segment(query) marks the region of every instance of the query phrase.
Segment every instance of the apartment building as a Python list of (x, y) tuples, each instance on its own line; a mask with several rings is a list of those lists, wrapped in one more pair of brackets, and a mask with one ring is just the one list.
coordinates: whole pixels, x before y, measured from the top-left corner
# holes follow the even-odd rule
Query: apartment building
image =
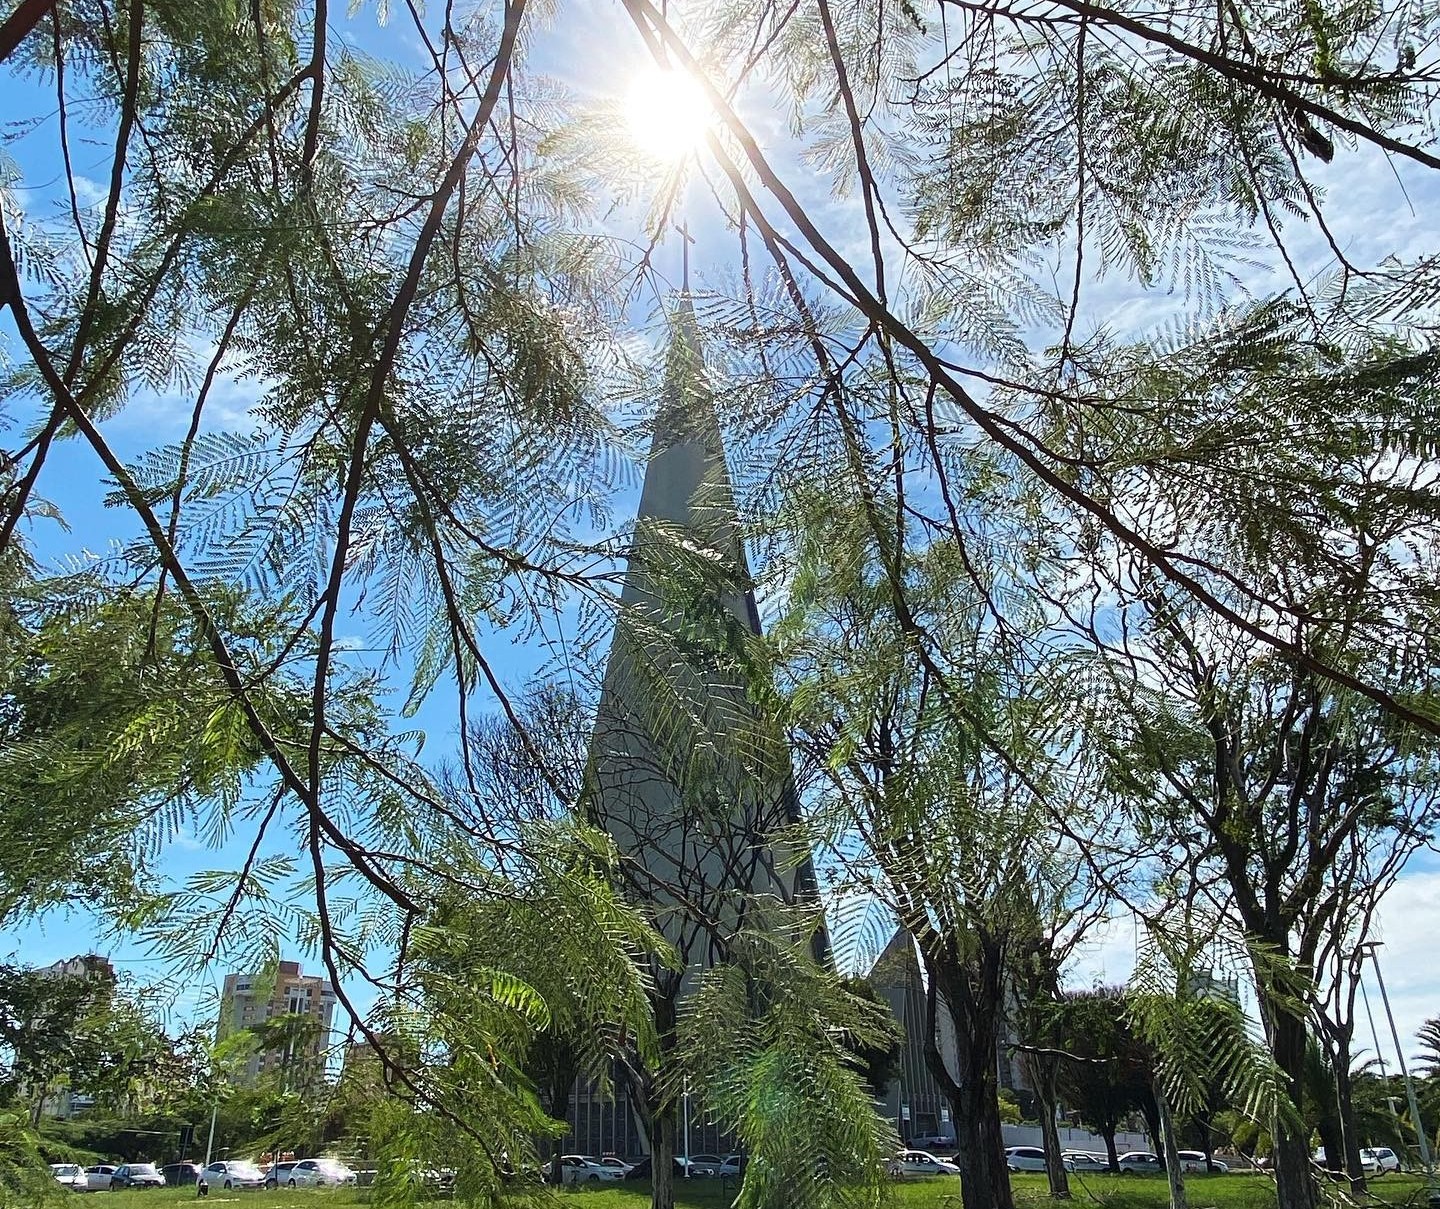
[(336, 998), (334, 987), (324, 976), (303, 973), (299, 962), (280, 961), (274, 971), (263, 974), (228, 974), (224, 980), (218, 1035), (222, 1038), (240, 1030), (254, 1031), (260, 1043), (239, 1077), (247, 1086), (264, 1075), (278, 1075), (291, 1090), (316, 1083), (325, 1076)]

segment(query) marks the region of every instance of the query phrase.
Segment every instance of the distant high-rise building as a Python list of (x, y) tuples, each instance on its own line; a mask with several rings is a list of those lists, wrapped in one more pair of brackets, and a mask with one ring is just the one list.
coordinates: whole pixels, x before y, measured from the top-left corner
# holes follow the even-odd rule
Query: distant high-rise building
[[(86, 978), (96, 980), (95, 1002), (102, 1002), (109, 998), (117, 981), (115, 970), (108, 958), (92, 953), (59, 960), (44, 968), (39, 972), (52, 978)], [(82, 1090), (77, 1090), (65, 1082), (42, 1090), (37, 1087), (28, 1088), (26, 1095), (39, 1098), (41, 1114), (63, 1119), (94, 1106), (95, 1097)]]
[(279, 1072), (286, 1085), (293, 1088), (315, 1083), (325, 1074), (336, 996), (333, 985), (323, 976), (303, 974), (299, 962), (281, 961), (272, 975), (230, 973), (224, 980), (218, 1034), (222, 1038), (240, 1030), (255, 1030), (264, 1045), (252, 1055), (240, 1078), (249, 1085), (264, 1074)]
[(1238, 976), (1217, 973), (1210, 968), (1196, 968), (1187, 974), (1187, 990), (1190, 995), (1197, 998), (1208, 998), (1227, 1003), (1236, 1007), (1240, 1007), (1240, 982)]
[(115, 970), (109, 959), (95, 954), (85, 954), (57, 961), (43, 969), (45, 974), (57, 977), (89, 977), (102, 978), (113, 984), (116, 980)]

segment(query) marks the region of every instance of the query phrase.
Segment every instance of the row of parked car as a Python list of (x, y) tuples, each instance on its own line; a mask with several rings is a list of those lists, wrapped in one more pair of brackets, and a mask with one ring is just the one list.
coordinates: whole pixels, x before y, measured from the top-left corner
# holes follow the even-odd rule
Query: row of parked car
[[(648, 1180), (652, 1174), (651, 1160), (646, 1156), (634, 1164), (615, 1156), (598, 1157), (572, 1154), (560, 1156), (559, 1164), (561, 1184), (593, 1184), (626, 1180)], [(682, 1178), (737, 1178), (741, 1170), (741, 1156), (734, 1154), (728, 1155), (699, 1154), (686, 1157), (677, 1155), (674, 1160), (676, 1175)]]
[[(889, 1165), (889, 1173), (896, 1178), (925, 1175), (959, 1174), (959, 1167), (953, 1161), (938, 1157), (928, 1151), (906, 1150), (898, 1153)], [(1016, 1172), (1046, 1170), (1045, 1153), (1040, 1147), (1014, 1146), (1005, 1149), (1006, 1168)], [(1101, 1172), (1111, 1170), (1107, 1155), (1077, 1150), (1062, 1151), (1061, 1161), (1066, 1170), (1077, 1172)], [(1118, 1155), (1118, 1166), (1121, 1174), (1145, 1174), (1163, 1171), (1163, 1165), (1158, 1156), (1150, 1152), (1133, 1151)], [(1202, 1151), (1179, 1151), (1182, 1170), (1188, 1173), (1206, 1172), (1225, 1173), (1230, 1170), (1224, 1162), (1213, 1159), (1207, 1160)]]
[(239, 1160), (216, 1161), (204, 1167), (194, 1163), (182, 1162), (159, 1167), (151, 1162), (119, 1165), (101, 1164), (85, 1167), (75, 1164), (51, 1164), (52, 1174), (62, 1186), (78, 1192), (173, 1186), (193, 1186), (203, 1181), (210, 1188), (223, 1190), (289, 1187), (337, 1186), (357, 1183), (357, 1174), (337, 1159), (317, 1158), (276, 1164), (267, 1171), (252, 1162)]

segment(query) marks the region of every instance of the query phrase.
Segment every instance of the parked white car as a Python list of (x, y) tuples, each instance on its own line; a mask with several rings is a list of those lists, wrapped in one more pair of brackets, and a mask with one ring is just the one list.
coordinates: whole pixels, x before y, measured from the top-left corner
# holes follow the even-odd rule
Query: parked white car
[(1029, 1171), (1042, 1172), (1047, 1169), (1044, 1150), (1038, 1147), (1022, 1146), (1012, 1146), (1005, 1150), (1006, 1166), (1011, 1171)]
[(887, 1166), (888, 1173), (894, 1177), (959, 1174), (959, 1169), (956, 1164), (939, 1158), (926, 1151), (906, 1150), (897, 1153)]
[(199, 1177), (210, 1189), (230, 1190), (235, 1189), (264, 1188), (265, 1174), (254, 1162), (240, 1160), (226, 1160), (213, 1162), (202, 1170)]
[(85, 1168), (78, 1164), (68, 1163), (50, 1164), (50, 1169), (54, 1177), (61, 1186), (73, 1191), (82, 1192), (88, 1190), (89, 1185)]
[(117, 1169), (117, 1165), (101, 1164), (85, 1168), (86, 1180), (86, 1191), (109, 1191), (111, 1178)]
[(356, 1184), (358, 1175), (341, 1161), (330, 1158), (312, 1158), (296, 1161), (292, 1164), (285, 1180), (286, 1187), (331, 1187)]
[(613, 1182), (623, 1179), (625, 1172), (620, 1169), (582, 1155), (563, 1155), (560, 1159), (560, 1180), (562, 1184)]
[(1070, 1150), (1062, 1152), (1062, 1159), (1068, 1170), (1084, 1173), (1089, 1172), (1103, 1172), (1109, 1170), (1108, 1156), (1084, 1151)]
[(1211, 1158), (1208, 1163), (1204, 1152), (1192, 1150), (1182, 1150), (1177, 1152), (1182, 1172), (1187, 1173), (1228, 1173), (1229, 1169), (1228, 1165), (1220, 1160)]
[(1387, 1147), (1361, 1148), (1360, 1154), (1363, 1168), (1367, 1174), (1382, 1174), (1388, 1172), (1399, 1172), (1401, 1168), (1400, 1159), (1393, 1150)]
[[(1363, 1172), (1367, 1175), (1377, 1175), (1393, 1171), (1397, 1172), (1402, 1169), (1400, 1159), (1393, 1149), (1386, 1147), (1369, 1147), (1360, 1149), (1360, 1156)], [(1323, 1147), (1315, 1149), (1311, 1160), (1318, 1165), (1323, 1166), (1327, 1164), (1327, 1150)]]
[(1164, 1169), (1158, 1156), (1149, 1152), (1132, 1151), (1118, 1156), (1118, 1163), (1120, 1171), (1125, 1174), (1156, 1173)]

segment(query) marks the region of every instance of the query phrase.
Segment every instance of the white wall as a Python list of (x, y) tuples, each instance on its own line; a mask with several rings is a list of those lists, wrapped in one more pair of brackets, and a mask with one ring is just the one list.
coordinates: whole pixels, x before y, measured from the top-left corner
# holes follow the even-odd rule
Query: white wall
[[(1092, 1151), (1103, 1155), (1107, 1152), (1103, 1138), (1083, 1129), (1059, 1126), (1058, 1133), (1062, 1149), (1068, 1149)], [(1003, 1143), (1006, 1147), (1021, 1145), (1039, 1147), (1043, 1145), (1041, 1131), (1039, 1125), (1022, 1125), (1002, 1124)], [(1138, 1132), (1118, 1131), (1115, 1138), (1118, 1155), (1134, 1150), (1149, 1151), (1153, 1149), (1146, 1135)], [(942, 1143), (932, 1147), (938, 1152), (945, 1151)]]
[[(1104, 1154), (1106, 1150), (1104, 1139), (1083, 1129), (1060, 1126), (1058, 1132), (1062, 1149), (1086, 1150)], [(1019, 1145), (1042, 1146), (1041, 1128), (1037, 1125), (1016, 1125), (1006, 1124), (1001, 1127), (1005, 1146)], [(1116, 1135), (1117, 1154), (1133, 1150), (1151, 1150), (1150, 1142), (1145, 1134), (1120, 1131)]]

